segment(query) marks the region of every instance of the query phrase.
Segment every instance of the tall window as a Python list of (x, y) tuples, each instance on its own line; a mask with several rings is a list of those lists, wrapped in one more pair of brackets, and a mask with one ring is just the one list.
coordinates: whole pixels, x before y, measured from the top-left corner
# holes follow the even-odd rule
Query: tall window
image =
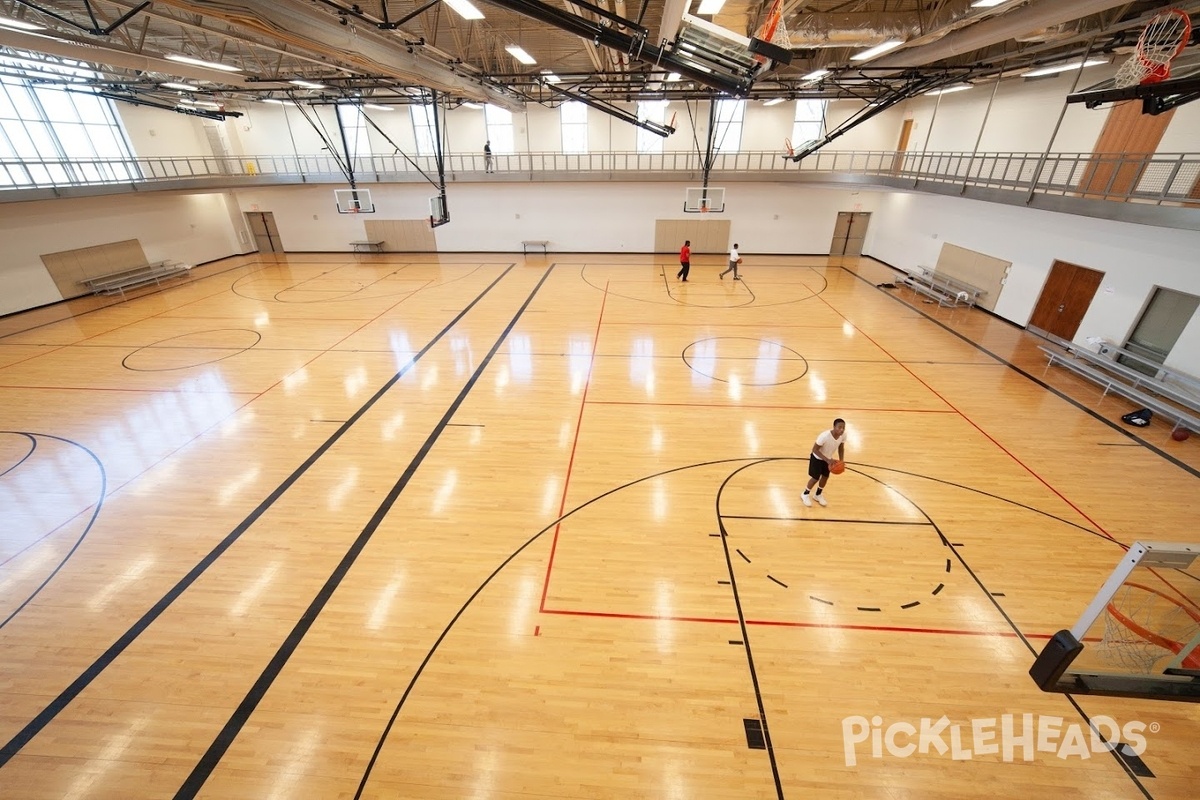
[(351, 158), (365, 158), (371, 156), (371, 147), (367, 132), (367, 126), (361, 108), (355, 105), (337, 105), (337, 109), (341, 123), (345, 133), (346, 144)]
[(562, 152), (567, 153), (588, 153), (587, 105), (577, 101), (564, 102), (560, 107), (560, 116), (562, 143)]
[(432, 105), (414, 105), (410, 107), (418, 155), (433, 155), (436, 149), (435, 143), (433, 115), (436, 111)]
[(745, 106), (745, 100), (717, 100), (715, 136), (715, 148), (717, 152), (739, 152)]
[(82, 86), (71, 92), (43, 82), (47, 78), (95, 78), (95, 73), (76, 64), (37, 63), (39, 83), (17, 76), (33, 67), (29, 58), (0, 56), (0, 67), (10, 74), (0, 74), (0, 160), (21, 161), (26, 163), (0, 168), (0, 186), (35, 185), (131, 180), (138, 177), (132, 165), (117, 160), (132, 159), (132, 151), (110, 100), (95, 96)]
[(492, 151), (496, 154), (510, 154), (515, 151), (512, 115), (508, 110), (489, 104), (485, 108), (485, 120), (488, 137)]
[[(637, 115), (640, 120), (665, 125), (666, 111), (669, 101), (639, 101)], [(642, 153), (662, 153), (664, 146), (664, 138), (652, 132), (638, 127), (637, 134), (637, 152)]]
[(792, 145), (798, 147), (804, 143), (820, 139), (824, 134), (824, 116), (827, 100), (796, 100), (796, 106), (794, 124), (791, 139)]

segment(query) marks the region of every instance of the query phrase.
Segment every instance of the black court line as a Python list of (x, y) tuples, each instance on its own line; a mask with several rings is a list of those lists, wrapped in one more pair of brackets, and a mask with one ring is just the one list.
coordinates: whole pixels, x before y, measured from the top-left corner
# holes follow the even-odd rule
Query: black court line
[(236, 527), (185, 575), (158, 601), (52, 701), (0, 749), (1, 769), (53, 720), (194, 583), (293, 485), (382, 397), (477, 304), (512, 270), (511, 266), (490, 284), (384, 385)]
[[(760, 459), (733, 470), (724, 480), (716, 493), (715, 504), (715, 511), (722, 535), (722, 547), (738, 623), (742, 637), (742, 645), (745, 655), (758, 709), (762, 736), (775, 785), (778, 800), (784, 800), (785, 796), (780, 773), (769, 730), (765, 705), (750, 643), (749, 631), (742, 606), (729, 544), (720, 509), (721, 499), (727, 486), (742, 471), (761, 464)], [(737, 551), (748, 562), (750, 560)]]
[(723, 519), (738, 520), (769, 521), (802, 522), (830, 522), (877, 525), (892, 525), (930, 527), (930, 522), (921, 520), (903, 521), (820, 517), (822, 518), (802, 517), (776, 516), (746, 515), (730, 515), (724, 515)]
[(199, 792), (286, 664), (354, 564), (460, 407), (552, 272), (550, 265), (477, 368), (425, 440), (421, 447), (335, 568), (287, 637), (176, 794), (175, 799), (194, 798)]

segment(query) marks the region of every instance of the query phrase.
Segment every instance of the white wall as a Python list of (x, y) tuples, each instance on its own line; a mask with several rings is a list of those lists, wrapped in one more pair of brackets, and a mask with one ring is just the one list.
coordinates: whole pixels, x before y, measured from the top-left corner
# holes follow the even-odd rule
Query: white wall
[[(440, 251), (454, 252), (520, 252), (522, 239), (549, 239), (552, 252), (653, 252), (655, 220), (695, 218), (682, 212), (686, 183), (560, 183), (523, 183), (455, 184), (447, 190), (451, 223), (434, 229)], [(734, 184), (726, 187), (727, 218), (732, 222), (731, 236), (748, 253), (827, 253), (838, 210), (872, 210), (878, 203), (879, 195), (847, 189), (815, 188), (791, 184)], [(366, 217), (336, 214), (330, 186), (296, 186), (237, 191), (240, 209), (273, 212), (286, 251), (346, 251), (350, 241), (364, 238)], [(415, 184), (372, 184), (369, 188), (377, 211), (374, 219), (427, 219), (432, 187)]]
[[(1082, 344), (1091, 336), (1124, 342), (1155, 286), (1161, 286), (1200, 296), (1200, 271), (1195, 269), (1196, 253), (1200, 251), (1200, 232), (1160, 228), (934, 195), (894, 193), (881, 198), (879, 213), (874, 216), (864, 252), (902, 269), (935, 264), (942, 245), (947, 242), (1011, 262), (1013, 267), (996, 305), (995, 313), (1022, 326), (1028, 323), (1054, 260), (1060, 260), (1106, 273), (1104, 280), (1074, 339)], [(1166, 365), (1200, 376), (1200, 320), (1195, 319), (1171, 353)]]
[(235, 221), (241, 218), (232, 195), (222, 193), (188, 194), (153, 193), (149, 194), (54, 200), (4, 204), (0, 220), (0, 315), (63, 300), (42, 264), (41, 255), (130, 239), (139, 239), (149, 261), (168, 259), (193, 264), (223, 258), (241, 251)]

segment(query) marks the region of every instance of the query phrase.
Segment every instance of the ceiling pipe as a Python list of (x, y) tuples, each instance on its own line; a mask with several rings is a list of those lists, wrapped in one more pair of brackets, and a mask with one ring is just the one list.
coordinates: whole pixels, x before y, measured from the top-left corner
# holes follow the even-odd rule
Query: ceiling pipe
[(512, 111), (521, 111), (522, 103), (510, 94), (475, 77), (465, 66), (455, 70), (423, 53), (422, 45), (406, 45), (397, 34), (405, 34), (400, 30), (387, 35), (371, 25), (341, 25), (337, 17), (308, 4), (293, 0), (159, 0), (167, 5), (216, 18), (292, 44), (300, 49), (323, 54), (336, 61), (330, 66), (350, 65), (365, 72), (384, 75), (397, 80), (415, 83), (458, 96), (503, 107)]
[(240, 74), (184, 64), (158, 57), (148, 56), (87, 44), (73, 42), (32, 33), (27, 33), (0, 27), (0, 46), (10, 47), (19, 50), (78, 60), (82, 62), (142, 72), (153, 72), (186, 79), (240, 87), (247, 85), (245, 77)]
[(922, 66), (965, 54), (1036, 31), (1070, 22), (1128, 4), (1128, 0), (1074, 0), (1068, 3), (1057, 0), (1041, 0), (1006, 13), (984, 19), (967, 27), (948, 33), (936, 42), (902, 49), (870, 62), (870, 67), (911, 67)]

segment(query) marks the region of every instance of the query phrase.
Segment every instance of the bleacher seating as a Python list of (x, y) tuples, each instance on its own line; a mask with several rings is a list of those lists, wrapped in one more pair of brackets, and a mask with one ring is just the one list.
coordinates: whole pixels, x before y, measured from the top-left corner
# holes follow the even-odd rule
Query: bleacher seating
[(960, 305), (972, 307), (986, 291), (960, 280), (927, 268), (919, 267), (903, 278), (902, 283), (915, 291), (936, 301), (941, 305), (947, 307), (956, 307)]
[(165, 281), (190, 274), (190, 265), (164, 260), (87, 278), (78, 282), (90, 289), (95, 294), (113, 295), (118, 293), (124, 296), (126, 290), (152, 284), (160, 284)]
[[(1040, 346), (1040, 350), (1048, 355), (1048, 367), (1057, 364), (1103, 387), (1103, 396), (1112, 391), (1173, 422), (1173, 429), (1183, 427), (1191, 431), (1200, 431), (1200, 396), (1187, 391), (1182, 387), (1145, 374), (1105, 356), (1080, 347), (1072, 347), (1062, 350)], [(1196, 384), (1195, 378), (1174, 372)]]

